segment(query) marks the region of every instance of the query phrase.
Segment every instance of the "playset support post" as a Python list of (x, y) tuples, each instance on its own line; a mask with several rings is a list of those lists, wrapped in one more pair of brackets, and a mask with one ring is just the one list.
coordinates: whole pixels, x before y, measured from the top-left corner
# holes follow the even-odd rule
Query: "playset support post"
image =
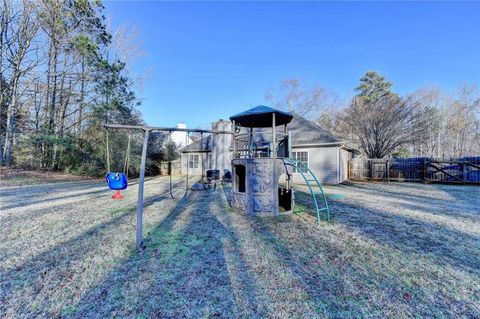
[(142, 153), (140, 171), (140, 177), (138, 193), (138, 203), (137, 214), (136, 237), (136, 242), (137, 248), (141, 249), (143, 238), (143, 210), (144, 188), (144, 182), (145, 174), (146, 158), (149, 136), (150, 130), (146, 129), (144, 132), (144, 137), (142, 149)]

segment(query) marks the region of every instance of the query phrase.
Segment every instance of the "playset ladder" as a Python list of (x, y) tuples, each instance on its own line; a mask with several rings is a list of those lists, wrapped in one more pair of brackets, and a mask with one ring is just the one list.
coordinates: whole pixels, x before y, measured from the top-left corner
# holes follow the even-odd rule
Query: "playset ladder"
[[(306, 164), (299, 160), (295, 158), (284, 158), (283, 160), (286, 164), (290, 165), (296, 169), (296, 172), (301, 174), (306, 183), (308, 187), (314, 203), (316, 211), (317, 224), (319, 224), (321, 219), (320, 216), (320, 212), (326, 211), (326, 220), (330, 222), (330, 212), (328, 204), (321, 184), (316, 176), (309, 168)], [(315, 192), (315, 186), (319, 190)]]

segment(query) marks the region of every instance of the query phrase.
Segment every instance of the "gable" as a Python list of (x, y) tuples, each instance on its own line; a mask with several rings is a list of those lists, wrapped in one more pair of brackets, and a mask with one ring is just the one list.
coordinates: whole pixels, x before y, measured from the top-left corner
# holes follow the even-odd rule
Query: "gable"
[(209, 136), (205, 136), (198, 140), (179, 150), (183, 153), (198, 152), (210, 152), (211, 150), (211, 135), (207, 135)]
[(293, 141), (293, 145), (310, 144), (337, 143), (341, 143), (340, 139), (339, 139), (316, 124), (295, 113), (291, 123), (287, 127), (290, 132)]
[[(340, 139), (323, 129), (319, 126), (296, 113), (293, 113), (293, 118), (287, 126), (292, 138), (292, 145), (299, 145), (332, 144), (336, 143), (341, 144), (342, 142)], [(181, 149), (180, 152), (184, 153), (189, 152), (211, 152), (211, 135), (209, 135)], [(264, 128), (256, 128), (254, 132), (268, 132), (272, 129)], [(277, 127), (277, 132), (283, 132), (283, 128), (280, 126)], [(267, 136), (264, 137), (260, 134), (260, 139), (269, 140)]]

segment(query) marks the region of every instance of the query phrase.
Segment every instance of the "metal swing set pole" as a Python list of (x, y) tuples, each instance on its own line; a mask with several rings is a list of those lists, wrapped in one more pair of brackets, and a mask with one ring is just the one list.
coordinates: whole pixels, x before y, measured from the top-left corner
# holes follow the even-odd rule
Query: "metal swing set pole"
[(171, 198), (173, 199), (174, 197), (172, 189), (172, 175), (173, 171), (172, 162), (172, 142), (171, 131), (169, 131), (169, 142), (168, 150), (169, 162), (168, 166), (169, 180), (169, 189)]
[(138, 205), (137, 214), (136, 237), (136, 244), (137, 248), (141, 249), (143, 240), (143, 210), (144, 188), (144, 182), (145, 174), (146, 158), (148, 143), (149, 136), (150, 130), (144, 130), (144, 138), (143, 142), (142, 151), (140, 171), (140, 177), (138, 193)]
[[(142, 148), (142, 152), (140, 170), (140, 174), (138, 196), (137, 221), (136, 226), (136, 245), (138, 249), (142, 249), (143, 239), (143, 211), (144, 189), (145, 174), (146, 158), (148, 145), (148, 141), (150, 132), (155, 131), (164, 131), (168, 132), (177, 131), (190, 133), (191, 132), (205, 133), (220, 134), (233, 134), (229, 131), (217, 131), (197, 129), (170, 128), (164, 127), (158, 127), (140, 126), (116, 124), (105, 124), (104, 127), (107, 128), (123, 129), (144, 130), (144, 138)], [(187, 159), (187, 170), (188, 168), (188, 157)], [(187, 176), (188, 179), (188, 173)]]

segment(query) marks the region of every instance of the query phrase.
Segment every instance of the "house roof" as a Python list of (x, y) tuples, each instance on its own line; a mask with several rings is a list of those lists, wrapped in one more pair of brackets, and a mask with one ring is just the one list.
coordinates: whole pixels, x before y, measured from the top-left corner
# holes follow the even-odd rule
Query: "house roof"
[(207, 152), (211, 151), (211, 135), (206, 135), (208, 136), (204, 136), (198, 140), (186, 146), (180, 150), (182, 153), (199, 152)]
[(322, 128), (316, 124), (310, 121), (296, 113), (294, 113), (293, 119), (288, 126), (293, 141), (293, 145), (309, 144), (342, 143), (339, 139)]
[[(338, 138), (311, 121), (308, 120), (297, 113), (293, 113), (293, 118), (288, 125), (288, 129), (291, 135), (293, 143), (291, 144), (297, 146), (302, 145), (306, 145), (310, 146), (315, 145), (326, 145), (330, 144), (334, 145), (338, 145), (350, 151), (357, 152), (355, 149), (346, 145)], [(211, 135), (209, 135), (179, 150), (183, 153), (196, 152), (207, 152), (211, 151)], [(255, 132), (261, 131), (268, 132), (269, 128), (260, 128)], [(264, 138), (268, 140), (268, 137)]]
[(275, 109), (268, 106), (260, 105), (246, 111), (230, 117), (230, 121), (234, 121), (244, 127), (256, 127), (260, 128), (265, 127), (272, 127), (272, 114), (275, 114), (275, 122), (276, 126), (284, 125), (289, 123), (292, 119), (293, 115), (290, 113)]

